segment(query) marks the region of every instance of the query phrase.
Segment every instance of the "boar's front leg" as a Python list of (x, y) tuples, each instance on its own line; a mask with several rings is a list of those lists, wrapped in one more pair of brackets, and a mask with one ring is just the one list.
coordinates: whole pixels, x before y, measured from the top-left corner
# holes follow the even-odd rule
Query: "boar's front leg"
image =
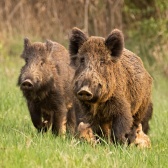
[(67, 117), (67, 113), (68, 111), (65, 105), (64, 104), (62, 105), (60, 104), (55, 111), (53, 115), (53, 121), (52, 130), (53, 134), (60, 135), (65, 135), (66, 131)]
[(113, 141), (121, 144), (126, 143), (127, 140), (125, 135), (129, 133), (133, 123), (133, 119), (130, 108), (129, 104), (126, 102), (121, 100), (113, 104), (113, 110), (112, 108), (114, 115), (112, 121), (112, 129)]
[(131, 115), (128, 115), (124, 113), (122, 114), (120, 114), (114, 117), (112, 123), (113, 123), (112, 126), (113, 124), (112, 129), (113, 139), (114, 143), (115, 141), (121, 144), (126, 143), (127, 140), (125, 136), (130, 132), (130, 129), (132, 125), (132, 122)]
[(38, 131), (39, 132), (43, 131), (43, 130), (42, 115), (40, 107), (39, 108), (38, 104), (32, 102), (28, 102), (28, 106), (32, 122), (33, 122), (33, 124)]
[(76, 124), (76, 119), (74, 107), (72, 107), (68, 109), (67, 118), (67, 129), (68, 133), (72, 134), (73, 136), (75, 134)]

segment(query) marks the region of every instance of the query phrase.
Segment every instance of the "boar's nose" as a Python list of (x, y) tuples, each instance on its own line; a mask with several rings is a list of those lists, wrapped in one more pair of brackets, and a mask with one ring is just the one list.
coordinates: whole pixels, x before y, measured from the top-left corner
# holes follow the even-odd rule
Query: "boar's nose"
[(85, 101), (90, 100), (93, 98), (93, 95), (87, 86), (85, 86), (81, 88), (77, 93), (77, 97), (81, 100)]
[(21, 88), (25, 90), (32, 90), (34, 86), (31, 80), (29, 79), (24, 80), (21, 84)]

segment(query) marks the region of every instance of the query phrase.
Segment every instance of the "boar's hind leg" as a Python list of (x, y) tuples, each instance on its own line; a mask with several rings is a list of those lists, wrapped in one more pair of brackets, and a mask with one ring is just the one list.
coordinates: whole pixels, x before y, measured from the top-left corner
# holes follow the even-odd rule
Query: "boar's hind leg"
[(150, 128), (149, 125), (149, 121), (152, 117), (153, 111), (153, 105), (151, 102), (148, 107), (148, 109), (146, 113), (144, 118), (143, 119), (141, 123), (142, 125), (142, 129), (145, 134), (147, 134)]

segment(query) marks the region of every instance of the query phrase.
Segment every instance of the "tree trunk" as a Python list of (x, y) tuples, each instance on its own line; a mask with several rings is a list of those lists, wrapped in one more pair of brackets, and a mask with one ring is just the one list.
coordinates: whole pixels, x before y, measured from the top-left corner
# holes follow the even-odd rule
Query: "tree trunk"
[(106, 33), (109, 34), (112, 29), (117, 28), (122, 30), (122, 12), (123, 0), (106, 0)]

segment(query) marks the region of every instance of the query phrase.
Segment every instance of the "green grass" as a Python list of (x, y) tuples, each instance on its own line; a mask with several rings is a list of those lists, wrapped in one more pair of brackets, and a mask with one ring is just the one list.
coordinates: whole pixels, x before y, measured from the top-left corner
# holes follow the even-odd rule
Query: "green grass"
[(119, 146), (115, 147), (114, 146), (105, 144), (94, 147), (88, 144), (71, 137), (64, 139), (59, 137), (55, 137), (49, 132), (43, 135), (37, 133), (31, 122), (25, 101), (19, 89), (16, 85), (20, 69), (23, 63), (20, 59), (21, 58), (8, 57), (4, 58), (0, 58), (0, 168), (43, 168), (58, 167), (62, 168), (66, 167), (69, 168), (73, 167), (83, 168), (87, 167), (96, 168), (150, 168), (164, 168), (168, 167), (168, 133), (167, 129), (168, 121), (168, 91), (167, 87), (168, 85), (168, 79), (164, 78), (156, 72), (153, 74), (154, 80), (153, 94), (154, 108), (154, 114), (150, 124), (151, 124), (151, 130), (149, 134), (152, 142), (152, 149), (145, 149), (141, 150), (135, 147), (130, 147), (128, 148)]

